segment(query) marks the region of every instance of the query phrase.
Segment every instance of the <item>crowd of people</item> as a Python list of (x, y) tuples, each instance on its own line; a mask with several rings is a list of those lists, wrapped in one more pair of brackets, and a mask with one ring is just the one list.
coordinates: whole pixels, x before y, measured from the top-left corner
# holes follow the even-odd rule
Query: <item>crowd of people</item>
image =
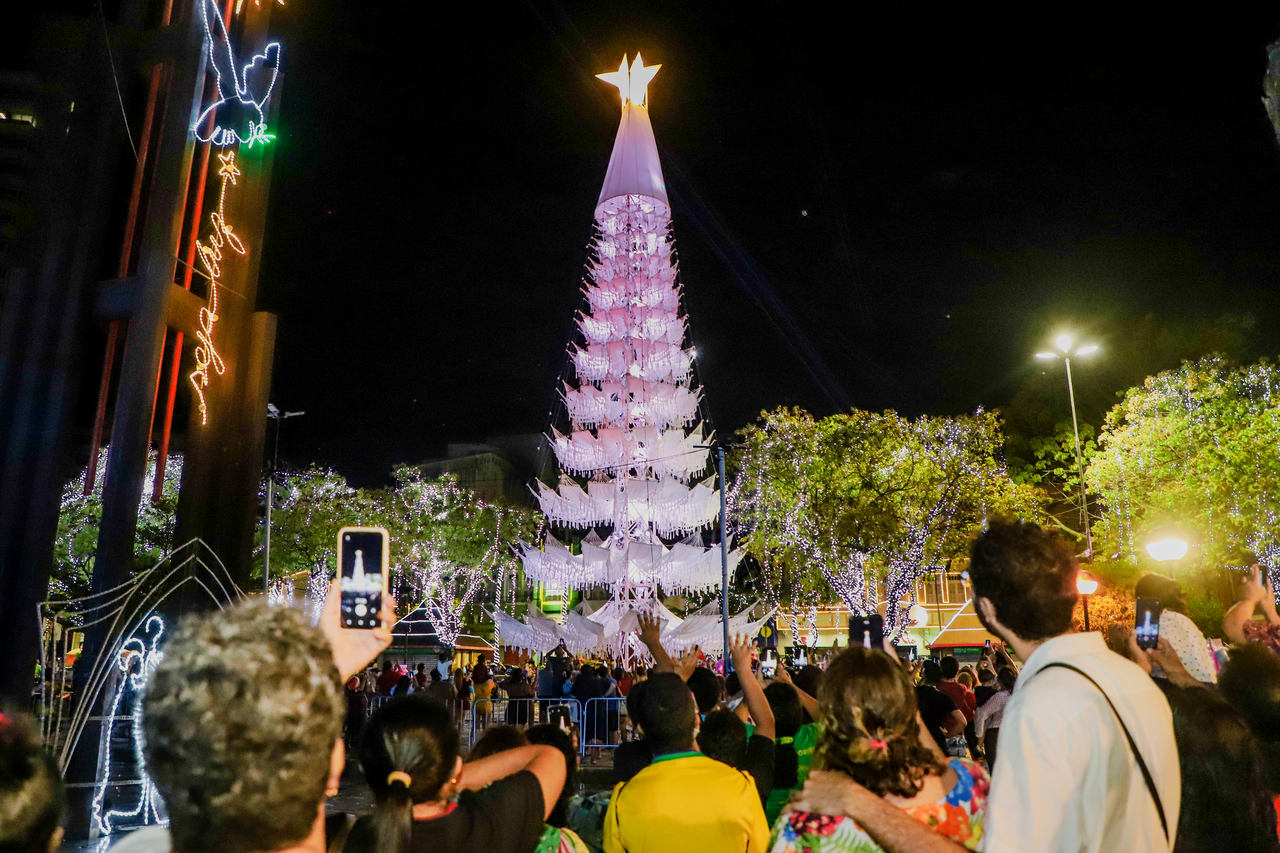
[[(971, 667), (953, 657), (905, 663), (892, 650), (851, 645), (822, 666), (761, 675), (749, 637), (733, 638), (730, 675), (722, 678), (695, 649), (674, 657), (662, 646), (658, 621), (642, 617), (638, 634), (653, 663), (634, 672), (574, 662), (562, 648), (543, 657), (542, 665), (495, 676), (488, 666), (366, 670), (390, 642), (391, 603), (377, 631), (340, 629), (333, 595), (316, 627), (294, 610), (253, 602), (183, 621), (148, 685), (143, 716), (147, 767), (168, 812), (169, 826), (136, 831), (114, 847), (124, 853), (147, 851), (484, 851), (488, 853), (647, 853), (661, 851), (811, 853), (834, 851), (1280, 851), (1280, 616), (1256, 570), (1225, 621), (1230, 651), (1218, 655), (1188, 617), (1176, 582), (1155, 575), (1141, 579), (1138, 593), (1163, 604), (1158, 645), (1145, 649), (1134, 634), (1108, 637), (1072, 629), (1077, 562), (1060, 541), (1032, 523), (992, 520), (972, 545), (969, 569), (977, 614), (997, 642)], [(0, 851), (56, 849), (64, 797), (56, 768), (21, 717), (0, 715)], [(487, 723), (465, 756), (457, 722), (465, 698), (475, 715), (492, 715), (496, 692), (516, 700), (619, 699), (618, 719), (517, 714)], [(617, 734), (611, 791), (579, 793), (576, 737), (606, 737)], [(350, 748), (356, 755), (375, 804), (369, 815), (326, 814)], [(377, 695), (376, 710), (359, 703)]]

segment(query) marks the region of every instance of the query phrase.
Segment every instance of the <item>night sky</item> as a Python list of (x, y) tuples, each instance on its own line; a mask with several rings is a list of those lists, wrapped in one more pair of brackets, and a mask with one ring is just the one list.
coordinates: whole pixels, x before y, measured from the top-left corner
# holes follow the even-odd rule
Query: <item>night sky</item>
[(1053, 18), (1025, 18), (1025, 5), (982, 13), (969, 8), (839, 20), (799, 4), (617, 3), (460, 4), (293, 0), (273, 12), (273, 29), (284, 42), (282, 104), (260, 305), (281, 316), (273, 399), (283, 408), (308, 412), (286, 426), (280, 454), (292, 464), (330, 463), (360, 484), (379, 481), (395, 462), (438, 457), (448, 442), (545, 429), (565, 362), (594, 207), (619, 118), (617, 92), (592, 76), (616, 68), (624, 51), (664, 65), (648, 92), (671, 201), (688, 311), (709, 415), (723, 435), (748, 423), (763, 409), (790, 403), (824, 414), (850, 407), (945, 413), (1004, 405), (1018, 424), (1069, 418), (1062, 376), (1030, 358), (1060, 326), (1083, 330), (1104, 349), (1076, 374), (1084, 417), (1096, 423), (1118, 389), (1215, 347), (1247, 359), (1280, 352), (1280, 150), (1260, 100), (1267, 44), (1280, 36), (1275, 4), (1214, 7), (1213, 16), (1129, 12), (1126, 4), (1060, 8)]

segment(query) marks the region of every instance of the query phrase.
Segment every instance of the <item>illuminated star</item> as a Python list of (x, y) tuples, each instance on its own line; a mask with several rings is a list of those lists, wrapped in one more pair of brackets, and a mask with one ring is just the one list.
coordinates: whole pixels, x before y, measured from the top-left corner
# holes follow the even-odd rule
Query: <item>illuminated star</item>
[(598, 74), (597, 78), (617, 87), (620, 92), (622, 105), (625, 106), (628, 99), (629, 85), (629, 74), (627, 68), (627, 59), (625, 53), (620, 65), (618, 71)]
[(600, 79), (615, 86), (619, 89), (622, 105), (625, 106), (628, 102), (641, 107), (647, 106), (647, 87), (662, 65), (645, 67), (641, 56), (638, 52), (628, 71), (626, 54), (622, 59), (618, 71), (595, 75)]
[(630, 68), (629, 92), (628, 96), (632, 103), (641, 106), (647, 106), (647, 86), (661, 67), (660, 64), (645, 68), (640, 53), (637, 54)]
[(241, 173), (236, 163), (236, 153), (234, 149), (224, 152), (220, 152), (218, 156), (222, 165), (219, 169), (218, 175), (226, 179), (233, 185), (237, 183), (237, 179)]

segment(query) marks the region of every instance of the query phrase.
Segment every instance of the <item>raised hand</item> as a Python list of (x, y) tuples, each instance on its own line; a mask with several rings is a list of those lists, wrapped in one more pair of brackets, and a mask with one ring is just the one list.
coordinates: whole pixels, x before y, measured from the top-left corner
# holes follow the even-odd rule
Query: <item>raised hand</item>
[(675, 673), (680, 676), (682, 680), (687, 681), (697, 667), (701, 652), (699, 647), (695, 645), (685, 652), (685, 654), (674, 660)]
[(1140, 667), (1149, 674), (1152, 668), (1152, 661), (1145, 650), (1138, 645), (1137, 630), (1130, 630), (1127, 641), (1127, 652), (1129, 657)]
[(662, 622), (653, 614), (641, 612), (637, 614), (638, 632), (639, 639), (652, 651), (655, 645), (660, 645)]
[(1267, 592), (1261, 581), (1261, 569), (1258, 564), (1254, 564), (1245, 583), (1241, 598), (1242, 601), (1256, 604), (1263, 601), (1267, 596)]
[(349, 629), (341, 626), (340, 615), (340, 603), (341, 595), (338, 581), (334, 579), (331, 584), (323, 606), (320, 618), (320, 628), (329, 641), (333, 652), (333, 660), (344, 682), (352, 676), (360, 672), (391, 644), (392, 638), (392, 628), (396, 621), (395, 611), (396, 605), (395, 599), (388, 593), (382, 594), (381, 624), (373, 629)]
[(788, 684), (793, 684), (792, 680), (789, 673), (781, 659), (779, 659), (775, 672), (774, 680), (780, 682)]
[(751, 639), (743, 634), (736, 634), (730, 642), (730, 654), (735, 670), (739, 672), (741, 678), (743, 673), (750, 674), (753, 647)]

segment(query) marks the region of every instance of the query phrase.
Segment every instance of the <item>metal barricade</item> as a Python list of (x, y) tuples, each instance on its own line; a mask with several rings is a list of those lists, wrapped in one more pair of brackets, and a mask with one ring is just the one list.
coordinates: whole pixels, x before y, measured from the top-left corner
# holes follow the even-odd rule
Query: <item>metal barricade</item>
[(609, 749), (616, 748), (621, 744), (626, 714), (626, 697), (589, 698), (582, 709), (579, 743), (580, 754), (585, 757), (588, 749)]
[(473, 704), (469, 722), (469, 745), (473, 745), (486, 728), (496, 725), (511, 725), (523, 729), (543, 724), (563, 722), (565, 728), (578, 724), (582, 714), (580, 703), (574, 697), (552, 698), (508, 698), (495, 696), (490, 700), (491, 708), (488, 713), (477, 713)]

